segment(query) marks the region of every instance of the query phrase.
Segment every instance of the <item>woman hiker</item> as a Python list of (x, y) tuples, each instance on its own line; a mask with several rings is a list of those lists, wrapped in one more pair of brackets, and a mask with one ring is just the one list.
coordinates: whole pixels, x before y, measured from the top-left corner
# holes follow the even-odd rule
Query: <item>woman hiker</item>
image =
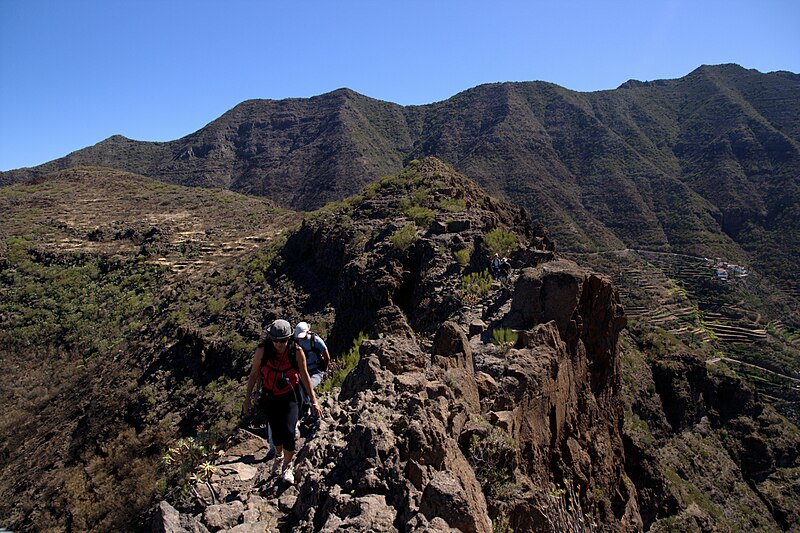
[(266, 340), (259, 344), (254, 354), (243, 407), (244, 416), (249, 414), (254, 387), (257, 381), (261, 379), (261, 399), (258, 407), (263, 410), (268, 422), (277, 453), (272, 466), (272, 473), (277, 474), (280, 468), (281, 479), (290, 484), (294, 482), (294, 475), (291, 463), (295, 450), (295, 431), (302, 399), (299, 384), (300, 380), (309, 392), (312, 410), (321, 417), (321, 409), (315, 395), (307, 369), (304, 351), (292, 340), (293, 329), (287, 321), (279, 319), (274, 321), (267, 327)]

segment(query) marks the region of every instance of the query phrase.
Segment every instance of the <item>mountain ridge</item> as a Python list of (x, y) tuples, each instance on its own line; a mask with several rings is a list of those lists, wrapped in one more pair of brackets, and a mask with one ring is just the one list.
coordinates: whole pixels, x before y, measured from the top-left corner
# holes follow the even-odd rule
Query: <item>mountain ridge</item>
[(680, 79), (625, 84), (617, 89), (581, 93), (541, 81), (482, 84), (430, 105), (403, 106), (367, 97), (346, 88), (305, 99), (246, 100), (191, 134), (169, 142), (142, 142), (116, 136), (37, 167), (0, 173), (0, 184), (28, 181), (43, 173), (73, 166), (110, 166), (182, 185), (224, 188), (269, 198), (291, 209), (310, 210), (357, 193), (368, 183), (401, 170), (408, 161), (432, 155), (450, 163), (492, 193), (526, 208), (536, 222), (545, 225), (563, 250), (582, 252), (641, 247), (733, 259), (763, 271), (791, 295), (800, 289), (787, 267), (800, 259), (800, 223), (794, 214), (800, 195), (800, 76), (783, 73), (762, 73), (733, 64), (699, 67)]

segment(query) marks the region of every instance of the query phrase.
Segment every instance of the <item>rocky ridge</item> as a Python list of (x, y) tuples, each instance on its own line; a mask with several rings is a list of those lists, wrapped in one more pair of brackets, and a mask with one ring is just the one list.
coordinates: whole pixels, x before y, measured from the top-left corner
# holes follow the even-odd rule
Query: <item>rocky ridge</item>
[[(349, 254), (347, 264), (330, 266), (339, 272), (337, 318), (331, 338), (350, 336), (359, 324), (371, 337), (360, 346), (361, 360), (345, 381), (337, 398), (326, 399), (325, 415), (296, 456), (297, 487), (282, 487), (266, 474), (264, 443), (246, 435), (217, 466), (223, 475), (211, 484), (226, 513), (237, 516), (225, 523), (236, 532), (265, 522), (303, 530), (435, 530), (492, 531), (492, 524), (504, 521), (516, 531), (542, 530), (548, 523), (541, 509), (547, 489), (571, 482), (602, 523), (616, 530), (636, 530), (640, 523), (636, 500), (624, 470), (619, 363), (616, 340), (625, 322), (616, 291), (610, 280), (553, 257), (546, 235), (524, 224), (524, 215), (506, 205), (492, 205), (439, 161), (425, 160), (412, 171), (433, 180), (432, 198), (468, 195), (477, 205), (453, 215), (454, 220), (430, 224), (413, 246), (401, 251), (388, 241), (391, 231), (366, 242), (364, 252)], [(489, 231), (516, 221), (522, 240), (511, 257), (518, 269), (513, 294), (501, 291), (471, 307), (449, 302), (459, 299), (461, 270), (451, 253)], [(391, 196), (388, 190), (358, 204), (352, 215), (353, 227), (342, 229), (356, 235), (387, 217), (373, 205)], [(522, 338), (514, 347), (489, 343), (494, 328), (513, 327)], [(202, 513), (188, 509), (179, 517), (185, 527), (198, 522), (214, 530), (220, 523), (208, 523), (209, 506)], [(298, 240), (325, 254), (308, 223)], [(175, 513), (162, 503), (157, 523), (175, 522)], [(477, 267), (488, 261), (476, 241), (473, 259)], [(318, 237), (331, 236), (325, 219), (316, 228)], [(353, 291), (349, 284), (356, 278), (360, 281)]]
[[(329, 397), (323, 404), (325, 414), (296, 456), (297, 487), (285, 487), (268, 475), (267, 446), (262, 439), (240, 432), (239, 440), (217, 464), (219, 478), (211, 482), (217, 502), (196, 513), (180, 514), (162, 502), (157, 521), (165, 531), (191, 530), (190, 524), (200, 523), (212, 530), (255, 531), (268, 526), (313, 531), (365, 530), (492, 531), (492, 522), (506, 518), (515, 531), (542, 531), (548, 524), (542, 510), (545, 489), (572, 480), (606, 526), (618, 530), (641, 528), (636, 501), (625, 473), (621, 442), (622, 407), (619, 398), (619, 368), (614, 339), (625, 322), (610, 282), (564, 261), (522, 271), (511, 307), (542, 307), (538, 316), (511, 309), (504, 318), (523, 323), (524, 346), (506, 349), (486, 342), (486, 331), (467, 336), (468, 324), (445, 322), (435, 336), (431, 351), (422, 348), (400, 313), (386, 310), (394, 319), (385, 321), (376, 339), (363, 342), (359, 365), (347, 378), (337, 399)], [(182, 527), (169, 529), (176, 516)], [(212, 500), (210, 491), (205, 491), (208, 505)]]

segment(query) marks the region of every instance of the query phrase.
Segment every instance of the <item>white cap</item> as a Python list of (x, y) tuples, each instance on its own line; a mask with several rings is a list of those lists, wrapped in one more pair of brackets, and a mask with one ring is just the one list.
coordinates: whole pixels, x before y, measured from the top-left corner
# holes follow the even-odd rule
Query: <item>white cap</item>
[(307, 322), (299, 322), (295, 329), (294, 336), (298, 339), (302, 339), (306, 337), (310, 328)]

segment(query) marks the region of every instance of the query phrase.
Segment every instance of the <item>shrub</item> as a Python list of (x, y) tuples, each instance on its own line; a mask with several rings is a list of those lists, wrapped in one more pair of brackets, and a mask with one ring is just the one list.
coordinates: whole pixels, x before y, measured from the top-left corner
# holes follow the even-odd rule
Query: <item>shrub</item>
[(518, 339), (518, 334), (510, 328), (497, 328), (492, 331), (492, 343), (507, 350), (514, 346)]
[(223, 299), (218, 299), (214, 298), (216, 299), (211, 299), (208, 303), (208, 310), (211, 314), (216, 315), (221, 314), (224, 310), (227, 302)]
[(481, 299), (487, 295), (491, 287), (492, 279), (487, 270), (469, 274), (462, 278), (462, 300), (467, 304), (477, 303)]
[(500, 428), (492, 426), (485, 435), (472, 434), (466, 456), (486, 494), (502, 498), (510, 495), (519, 488), (514, 481), (515, 455), (516, 444), (513, 438)]
[(591, 514), (584, 511), (580, 501), (571, 483), (566, 482), (563, 488), (558, 488), (551, 490), (540, 497), (540, 501), (537, 506), (550, 525), (553, 532), (560, 532), (567, 531), (579, 533), (600, 531), (600, 526)]
[(508, 256), (516, 247), (516, 236), (513, 234), (499, 229), (495, 229), (486, 234), (483, 241), (483, 247), (490, 256), (497, 254), (501, 256)]
[(468, 247), (453, 252), (454, 257), (457, 263), (463, 267), (467, 266), (469, 264), (472, 252), (472, 248)]
[(188, 495), (194, 484), (210, 481), (217, 468), (211, 463), (214, 458), (222, 453), (218, 448), (219, 433), (214, 430), (204, 431), (200, 430), (196, 437), (190, 437), (179, 439), (165, 454), (162, 458), (162, 463), (170, 470), (174, 481), (180, 489), (184, 496)]
[(428, 208), (420, 206), (411, 206), (405, 210), (405, 214), (414, 221), (415, 224), (420, 227), (425, 227), (432, 221), (435, 216), (435, 212)]
[(409, 224), (398, 230), (391, 236), (390, 235), (389, 240), (393, 246), (402, 251), (406, 250), (413, 245), (417, 238), (416, 231), (417, 227), (413, 224)]
[(331, 363), (332, 369), (332, 373), (329, 378), (324, 381), (319, 387), (319, 393), (328, 392), (334, 388), (341, 387), (345, 378), (356, 366), (360, 359), (360, 354), (359, 349), (362, 343), (367, 337), (362, 331), (354, 341), (352, 346), (348, 352), (342, 357), (340, 361), (334, 361)]
[(463, 199), (446, 199), (439, 202), (439, 208), (445, 211), (454, 213), (464, 211), (466, 208), (466, 201)]

